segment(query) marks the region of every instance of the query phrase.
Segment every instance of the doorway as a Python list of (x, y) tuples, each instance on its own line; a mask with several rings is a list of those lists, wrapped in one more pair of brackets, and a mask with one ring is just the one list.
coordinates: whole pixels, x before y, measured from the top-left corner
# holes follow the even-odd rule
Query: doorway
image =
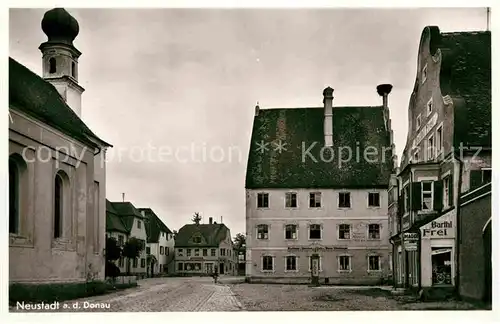
[(219, 266), (220, 269), (219, 274), (222, 274), (220, 275), (224, 274), (224, 263), (220, 263)]

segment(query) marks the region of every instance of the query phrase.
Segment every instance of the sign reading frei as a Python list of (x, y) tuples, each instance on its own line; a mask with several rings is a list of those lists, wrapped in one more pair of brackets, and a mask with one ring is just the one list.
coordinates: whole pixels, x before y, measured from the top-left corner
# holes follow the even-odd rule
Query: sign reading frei
[(450, 213), (439, 218), (427, 224), (421, 228), (422, 238), (425, 239), (453, 238), (455, 237), (455, 229), (456, 227), (454, 217), (454, 213)]

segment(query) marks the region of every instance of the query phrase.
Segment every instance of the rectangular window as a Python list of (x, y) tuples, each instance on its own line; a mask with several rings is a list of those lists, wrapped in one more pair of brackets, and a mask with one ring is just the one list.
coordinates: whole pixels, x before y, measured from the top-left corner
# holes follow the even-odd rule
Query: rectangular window
[(380, 239), (380, 225), (378, 224), (369, 224), (368, 229), (369, 239)]
[(191, 255), (191, 249), (186, 249), (187, 255), (189, 258)]
[(380, 257), (378, 256), (369, 256), (368, 260), (369, 264), (369, 270), (372, 271), (379, 271), (380, 269)]
[(121, 247), (124, 243), (124, 236), (122, 235), (118, 235), (118, 243)]
[(225, 249), (223, 248), (220, 249), (220, 254), (221, 256), (225, 256)]
[(418, 151), (414, 153), (414, 162), (417, 163), (419, 162), (419, 153)]
[(423, 181), (422, 183), (421, 181), (422, 187), (422, 210), (425, 211), (433, 210), (433, 182), (431, 181)]
[(183, 264), (183, 263), (178, 263), (178, 271), (183, 271), (183, 267), (184, 269)]
[(317, 208), (321, 207), (321, 193), (319, 192), (313, 192), (311, 193), (310, 194), (310, 208)]
[(269, 238), (268, 225), (264, 224), (262, 224), (257, 226), (257, 239), (266, 240)]
[(181, 249), (178, 249), (178, 256), (183, 256), (183, 249), (179, 248)]
[(285, 239), (290, 240), (296, 240), (297, 238), (297, 225), (291, 224), (285, 226)]
[(309, 239), (321, 239), (321, 225), (317, 224), (311, 224), (309, 227)]
[(350, 193), (348, 192), (342, 192), (344, 193), (339, 193), (339, 200), (338, 207), (341, 208), (349, 208), (351, 207), (350, 200)]
[(137, 226), (140, 230), (141, 228), (141, 222), (139, 219), (137, 222)]
[(273, 257), (271, 256), (263, 256), (262, 259), (262, 270), (265, 271), (273, 271), (274, 267), (273, 266)]
[(169, 253), (169, 247), (165, 247), (165, 255), (167, 255), (168, 257)]
[(194, 237), (193, 238), (193, 243), (197, 244), (201, 243), (201, 238), (200, 236), (196, 236)]
[(160, 255), (163, 255), (164, 254), (164, 250), (163, 246), (160, 246)]
[(449, 198), (450, 192), (450, 181), (451, 177), (449, 176), (448, 176), (443, 179), (443, 206), (445, 207), (449, 207), (450, 197)]
[(350, 271), (351, 269), (350, 260), (350, 256), (339, 256), (338, 260), (339, 262), (338, 267), (339, 271)]
[(146, 260), (143, 258), (141, 258), (141, 268), (144, 268), (146, 264)]
[(369, 207), (380, 207), (380, 194), (378, 193), (369, 193), (368, 196), (368, 203)]
[(215, 257), (216, 255), (216, 249), (211, 249), (211, 256)]
[(297, 208), (297, 193), (290, 192), (285, 194), (285, 207), (288, 208)]
[(194, 249), (194, 256), (199, 256), (200, 252), (199, 249)]
[(124, 257), (120, 257), (119, 260), (119, 267), (123, 267), (124, 265)]
[(257, 207), (260, 208), (269, 208), (269, 194), (267, 193), (258, 193), (257, 198)]
[(404, 211), (405, 213), (409, 213), (410, 209), (410, 199), (409, 190), (409, 186), (407, 185), (403, 190), (404, 207)]
[(350, 239), (350, 225), (348, 224), (341, 224), (339, 227), (339, 239), (347, 240)]
[(203, 249), (203, 256), (208, 256), (208, 250), (207, 249)]
[(452, 249), (444, 247), (432, 247), (431, 253), (432, 267), (432, 285), (451, 285), (452, 281), (451, 277), (452, 271), (451, 266), (452, 262)]
[(433, 107), (433, 101), (432, 96), (429, 101), (427, 103), (427, 116), (428, 116), (432, 113)]
[(435, 149), (434, 145), (435, 145), (434, 141), (434, 137), (432, 134), (428, 139), (427, 146), (428, 144), (427, 148), (428, 160), (433, 160), (434, 158), (434, 149)]
[(133, 260), (133, 267), (136, 268), (137, 268), (138, 264), (138, 260), (139, 259), (135, 258)]
[(146, 254), (151, 254), (151, 248), (150, 247), (146, 247)]
[(286, 270), (289, 271), (296, 271), (297, 269), (297, 257), (295, 256), (286, 256)]
[(421, 124), (421, 114), (419, 114), (416, 119), (416, 130), (418, 130), (420, 128)]
[(440, 127), (436, 130), (436, 150), (437, 154), (440, 154), (443, 148), (443, 141), (442, 126), (438, 126)]

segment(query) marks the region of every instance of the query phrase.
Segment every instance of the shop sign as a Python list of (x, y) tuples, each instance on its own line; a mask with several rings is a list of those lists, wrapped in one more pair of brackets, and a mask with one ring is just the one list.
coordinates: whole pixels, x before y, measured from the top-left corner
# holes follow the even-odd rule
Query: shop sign
[(419, 241), (418, 233), (403, 233), (403, 244), (406, 251), (417, 251), (418, 249), (418, 239)]
[(452, 217), (452, 215), (445, 215), (427, 224), (421, 228), (422, 238), (425, 239), (453, 238), (455, 237), (455, 222)]

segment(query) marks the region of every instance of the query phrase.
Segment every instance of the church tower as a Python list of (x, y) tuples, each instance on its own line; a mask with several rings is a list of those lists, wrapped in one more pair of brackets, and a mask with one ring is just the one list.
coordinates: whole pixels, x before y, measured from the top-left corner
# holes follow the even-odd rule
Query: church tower
[(44, 79), (54, 85), (57, 90), (72, 109), (81, 119), (81, 96), (84, 90), (78, 83), (78, 59), (82, 53), (73, 46), (73, 41), (79, 33), (79, 26), (77, 21), (64, 8), (56, 8), (46, 12), (42, 20), (41, 25), (43, 31), (49, 39), (38, 47), (42, 53), (43, 75)]

